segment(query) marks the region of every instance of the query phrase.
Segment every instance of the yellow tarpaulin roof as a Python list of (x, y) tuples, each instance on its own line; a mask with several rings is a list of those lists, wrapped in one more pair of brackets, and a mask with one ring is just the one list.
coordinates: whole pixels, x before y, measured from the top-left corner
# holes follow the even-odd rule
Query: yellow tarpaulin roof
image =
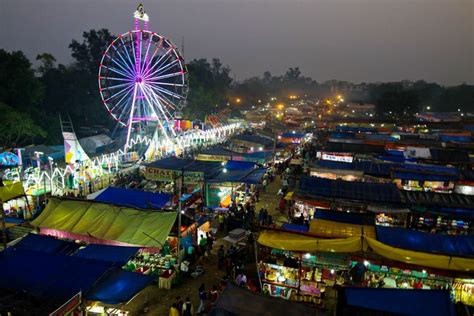
[(354, 252), (361, 251), (362, 247), (362, 240), (360, 237), (356, 237), (336, 239), (319, 239), (314, 237), (285, 232), (273, 231), (262, 231), (259, 236), (258, 243), (265, 246), (273, 248), (291, 251), (310, 252)]
[(362, 251), (363, 246), (365, 251), (368, 245), (374, 253), (389, 259), (410, 264), (447, 270), (470, 271), (474, 271), (474, 259), (455, 257), (419, 252), (392, 247), (382, 243), (370, 237), (364, 236), (364, 244), (361, 237), (355, 237), (332, 239), (322, 239), (290, 232), (274, 231), (265, 230), (261, 232), (258, 239), (258, 243), (264, 246), (277, 249), (300, 252), (341, 252), (346, 253)]
[(366, 240), (370, 248), (376, 253), (382, 256), (393, 260), (421, 266), (450, 270), (459, 270), (470, 271), (474, 270), (474, 259), (455, 257), (419, 252), (392, 247), (374, 239), (365, 237)]
[(0, 186), (0, 199), (4, 202), (6, 202), (12, 199), (25, 195), (25, 194), (22, 183), (20, 182), (16, 182), (16, 183)]
[(30, 223), (34, 226), (70, 232), (81, 235), (92, 236), (99, 239), (108, 240), (113, 240), (135, 245), (153, 247), (160, 247), (167, 238), (176, 218), (177, 213), (171, 212), (146, 211), (87, 201), (63, 200), (52, 198), (44, 210), (38, 218)]
[(375, 238), (376, 235), (374, 226), (360, 225), (344, 223), (319, 219), (315, 219), (310, 222), (310, 226), (309, 231), (310, 233), (321, 237), (340, 238), (361, 236), (362, 235), (370, 237)]

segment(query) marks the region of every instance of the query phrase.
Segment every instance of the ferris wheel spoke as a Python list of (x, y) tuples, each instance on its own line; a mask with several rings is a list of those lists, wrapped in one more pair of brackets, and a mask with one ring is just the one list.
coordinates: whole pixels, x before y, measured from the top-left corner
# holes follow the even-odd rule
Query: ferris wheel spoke
[[(153, 78), (154, 75), (159, 75), (163, 73), (167, 70), (171, 68), (176, 65), (177, 61), (178, 63), (179, 61), (180, 60), (176, 59), (175, 60), (167, 64), (164, 61), (162, 66), (157, 69), (151, 74), (148, 75), (147, 78)], [(168, 57), (167, 59), (169, 59)]]
[(154, 91), (156, 96), (164, 103), (168, 105), (168, 107), (173, 108), (171, 109), (176, 109), (177, 107), (174, 102), (171, 101), (167, 96), (163, 94), (159, 91)]
[(121, 71), (116, 68), (109, 66), (102, 65), (102, 67), (107, 68), (105, 69), (110, 70), (117, 74), (121, 75), (125, 77), (129, 77), (131, 75), (128, 75), (128, 74)]
[(108, 77), (101, 77), (101, 79), (113, 80), (118, 81), (122, 81), (133, 82), (133, 80), (129, 78), (124, 78)]
[(178, 87), (182, 87), (186, 86), (184, 84), (170, 83), (165, 82), (161, 82), (147, 81), (150, 82), (155, 85), (159, 85), (162, 86), (160, 85), (171, 86)]
[(165, 75), (158, 76), (153, 79), (155, 80), (159, 80), (169, 78), (175, 77), (183, 74), (182, 70), (181, 72), (180, 70), (179, 72), (177, 72)]
[(115, 86), (110, 86), (106, 88), (107, 90), (120, 88), (130, 86), (130, 83), (123, 83), (125, 84), (113, 85)]
[[(124, 66), (125, 66), (128, 71), (126, 72), (130, 75), (134, 75), (130, 72), (130, 66), (120, 52), (121, 51), (114, 46), (116, 45), (114, 45), (112, 46), (119, 57), (122, 61)], [(125, 51), (127, 51), (126, 47), (122, 46)], [(123, 40), (121, 38), (122, 42), (123, 44)]]
[(133, 86), (134, 85), (130, 85), (130, 87), (123, 89), (109, 97), (110, 98), (105, 99), (106, 102), (115, 98), (116, 98), (121, 95), (125, 93), (129, 93), (132, 90)]
[[(168, 134), (164, 126), (162, 121), (161, 121), (156, 113), (156, 111), (154, 111), (153, 104), (150, 100), (150, 97), (149, 97), (147, 92), (144, 92), (149, 89), (145, 86), (143, 86), (142, 89), (142, 91), (148, 103), (150, 108), (158, 118), (158, 123), (160, 126), (166, 138), (170, 138), (168, 136)], [(166, 116), (164, 117), (166, 121), (169, 121), (166, 117)], [(157, 107), (160, 108), (160, 106)]]
[(173, 51), (172, 50), (172, 47), (170, 47), (163, 55), (159, 57), (159, 58), (153, 65), (144, 75), (145, 77), (149, 77), (150, 74), (155, 68), (160, 66), (161, 64), (161, 62), (166, 56), (168, 60), (169, 56), (169, 52)]
[(120, 37), (122, 44), (128, 60), (130, 64), (129, 63), (129, 68), (132, 69), (133, 69), (133, 65), (134, 65), (131, 58), (128, 50), (122, 37)]
[(111, 61), (123, 70), (127, 75), (124, 74), (124, 76), (130, 77), (129, 76), (133, 77), (133, 74), (130, 72), (131, 71), (119, 63), (116, 59), (111, 57), (112, 56), (107, 55)]
[(152, 38), (152, 34), (148, 39), (148, 43), (144, 58), (143, 60), (142, 75), (143, 77), (143, 74), (146, 70), (146, 66), (148, 58), (148, 55), (151, 44)]
[(178, 99), (182, 99), (183, 98), (182, 96), (162, 87), (160, 87), (154, 84), (150, 84), (154, 87), (153, 88), (170, 96), (174, 97)]
[(145, 68), (144, 77), (148, 71), (149, 66), (151, 62), (155, 57), (157, 52), (161, 50), (164, 39), (161, 37), (159, 42), (154, 51), (152, 56), (149, 60)]
[(134, 64), (133, 68), (135, 73), (137, 73), (137, 59), (135, 46), (133, 37), (133, 33), (131, 31), (130, 33), (131, 43), (133, 44), (129, 45), (132, 47), (132, 53), (134, 60)]

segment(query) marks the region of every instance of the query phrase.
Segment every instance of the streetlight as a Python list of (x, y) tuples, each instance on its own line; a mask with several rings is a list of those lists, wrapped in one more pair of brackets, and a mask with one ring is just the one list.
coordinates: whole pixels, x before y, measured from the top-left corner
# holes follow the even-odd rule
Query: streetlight
[(432, 107), (428, 106), (426, 108), (428, 111), (432, 109), (430, 108)]

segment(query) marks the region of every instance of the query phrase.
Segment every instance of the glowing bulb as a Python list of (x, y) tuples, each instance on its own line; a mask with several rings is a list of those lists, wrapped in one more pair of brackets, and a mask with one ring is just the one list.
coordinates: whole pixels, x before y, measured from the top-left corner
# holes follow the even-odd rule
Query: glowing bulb
[(364, 260), (363, 264), (367, 267), (370, 263), (368, 262), (370, 261)]

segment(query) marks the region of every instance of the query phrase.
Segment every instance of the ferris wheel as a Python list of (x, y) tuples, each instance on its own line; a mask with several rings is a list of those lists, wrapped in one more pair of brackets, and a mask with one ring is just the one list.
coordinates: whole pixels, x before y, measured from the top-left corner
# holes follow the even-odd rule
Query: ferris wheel
[[(113, 118), (122, 126), (128, 128), (126, 146), (130, 143), (131, 130), (151, 124), (157, 124), (161, 129), (164, 135), (174, 134), (174, 130), (169, 122), (181, 111), (186, 99), (188, 86), (187, 73), (184, 61), (176, 46), (169, 39), (148, 30), (148, 16), (140, 5), (134, 15), (135, 19), (135, 29), (119, 36), (108, 46), (102, 57), (99, 68), (98, 80), (100, 93), (103, 103)], [(144, 22), (144, 27), (140, 29), (140, 21)]]

